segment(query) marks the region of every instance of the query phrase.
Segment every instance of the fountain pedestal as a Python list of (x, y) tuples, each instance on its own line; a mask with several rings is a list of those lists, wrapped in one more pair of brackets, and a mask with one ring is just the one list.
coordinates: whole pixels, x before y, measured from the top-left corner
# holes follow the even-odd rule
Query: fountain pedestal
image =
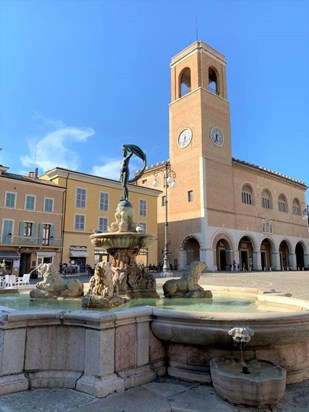
[(284, 396), (286, 384), (286, 370), (267, 361), (252, 360), (246, 361), (246, 368), (244, 372), (241, 360), (221, 359), (212, 359), (210, 362), (210, 370), (213, 385), (218, 395), (224, 399), (234, 404), (260, 408), (277, 404)]
[(156, 283), (154, 277), (150, 274), (141, 266), (136, 263), (136, 258), (140, 250), (146, 248), (157, 239), (155, 236), (142, 233), (142, 228), (133, 222), (133, 209), (131, 203), (127, 200), (121, 200), (117, 207), (115, 215), (115, 222), (112, 223), (107, 233), (97, 233), (90, 236), (92, 243), (97, 247), (103, 247), (109, 254), (111, 258), (110, 261), (113, 283), (117, 289), (117, 294), (131, 298), (158, 298), (159, 296), (156, 291)]

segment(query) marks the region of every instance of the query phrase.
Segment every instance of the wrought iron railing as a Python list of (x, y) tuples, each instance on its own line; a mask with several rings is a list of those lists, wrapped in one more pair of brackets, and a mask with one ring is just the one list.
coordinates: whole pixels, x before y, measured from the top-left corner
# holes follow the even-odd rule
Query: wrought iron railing
[(28, 237), (9, 235), (0, 235), (0, 244), (6, 245), (19, 246), (46, 246), (59, 247), (63, 245), (63, 240), (60, 238), (54, 238), (52, 237), (47, 239), (36, 237)]

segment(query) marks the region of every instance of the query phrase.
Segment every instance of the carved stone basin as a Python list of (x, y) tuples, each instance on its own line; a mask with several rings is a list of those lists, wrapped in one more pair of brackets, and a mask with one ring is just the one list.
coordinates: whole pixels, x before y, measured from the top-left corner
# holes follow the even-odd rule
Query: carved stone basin
[(287, 384), (299, 382), (309, 378), (309, 303), (303, 300), (279, 296), (273, 296), (256, 294), (256, 298), (261, 304), (280, 307), (279, 312), (254, 313), (216, 312), (218, 313), (173, 311), (155, 308), (153, 310), (153, 320), (151, 324), (152, 331), (157, 338), (165, 342), (168, 348), (170, 363), (168, 373), (177, 378), (183, 376), (191, 380), (205, 382), (201, 377), (201, 371), (205, 375), (209, 374), (209, 359), (220, 357), (234, 357), (239, 353), (234, 346), (232, 338), (227, 332), (235, 326), (248, 327), (254, 331), (254, 335), (245, 348), (248, 357), (273, 362), (287, 371)]
[(156, 236), (141, 233), (131, 232), (123, 232), (119, 233), (100, 233), (94, 234), (90, 236), (92, 244), (93, 244), (97, 247), (102, 247), (107, 250), (112, 249), (141, 249), (149, 247), (156, 239)]
[(213, 385), (218, 395), (230, 402), (235, 404), (261, 408), (277, 404), (284, 396), (286, 384), (286, 371), (282, 368), (271, 363), (271, 362), (252, 360), (246, 362), (250, 373), (243, 374), (240, 361), (219, 359), (211, 359), (210, 364), (211, 375)]

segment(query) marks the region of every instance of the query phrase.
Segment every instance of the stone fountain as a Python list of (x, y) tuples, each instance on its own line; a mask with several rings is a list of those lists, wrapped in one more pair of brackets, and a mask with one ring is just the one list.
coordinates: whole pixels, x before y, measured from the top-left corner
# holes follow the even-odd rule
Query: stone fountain
[(234, 344), (240, 350), (240, 358), (215, 358), (210, 360), (210, 368), (212, 383), (218, 395), (224, 399), (234, 404), (260, 408), (265, 407), (269, 407), (275, 405), (283, 399), (286, 386), (286, 370), (283, 368), (269, 361), (253, 359), (245, 359), (243, 348), (249, 343), (254, 332), (251, 328), (239, 326), (233, 328), (228, 331), (228, 335), (232, 336)]
[[(120, 180), (123, 186), (124, 193), (117, 206), (115, 214), (115, 221), (111, 224), (106, 233), (98, 233), (91, 235), (91, 241), (95, 247), (103, 247), (108, 253), (110, 257), (110, 265), (109, 269), (111, 277), (110, 291), (105, 293), (105, 296), (101, 296), (102, 300), (102, 307), (108, 307), (108, 300), (111, 300), (111, 307), (115, 307), (117, 301), (122, 304), (124, 300), (115, 298), (115, 296), (120, 296), (128, 298), (158, 298), (155, 279), (142, 267), (137, 264), (136, 258), (140, 250), (146, 248), (157, 239), (155, 236), (144, 233), (142, 229), (138, 224), (134, 223), (133, 216), (133, 207), (129, 200), (128, 183), (133, 183), (142, 176), (146, 166), (146, 156), (137, 145), (123, 145), (123, 158), (121, 166), (121, 171)], [(133, 154), (143, 160), (143, 169), (133, 178), (129, 180), (129, 161)], [(106, 288), (106, 284), (99, 288), (91, 288), (83, 301), (83, 306), (88, 307), (92, 307), (93, 302), (97, 308), (99, 303), (100, 298), (94, 298), (95, 295), (100, 296), (97, 291)], [(98, 276), (94, 275), (97, 279), (92, 281), (99, 281)]]

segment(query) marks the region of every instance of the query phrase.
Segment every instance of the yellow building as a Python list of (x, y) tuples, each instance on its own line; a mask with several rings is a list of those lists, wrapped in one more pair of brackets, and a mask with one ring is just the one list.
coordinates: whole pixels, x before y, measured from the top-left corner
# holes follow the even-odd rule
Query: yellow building
[(65, 189), (53, 183), (40, 180), (35, 172), (29, 173), (28, 177), (8, 172), (8, 167), (0, 166), (0, 249), (1, 273), (9, 273), (18, 276), (28, 272), (42, 263), (53, 263), (59, 267), (62, 254), (62, 212)]
[[(90, 235), (98, 231), (107, 232), (110, 225), (115, 220), (114, 216), (117, 205), (122, 195), (122, 187), (120, 182), (114, 180), (91, 175), (57, 167), (46, 172), (41, 178), (66, 188), (63, 215), (63, 248), (62, 263), (77, 265), (80, 271), (85, 269), (86, 264), (93, 266), (99, 261), (108, 259), (105, 251), (99, 248), (95, 249), (90, 240)], [(157, 236), (157, 199), (159, 192), (153, 189), (140, 187), (135, 185), (129, 185), (129, 196), (134, 212), (134, 221), (140, 224), (146, 233)], [(157, 242), (146, 251), (142, 251), (136, 261), (145, 265), (156, 263), (157, 255)]]
[(148, 168), (138, 183), (143, 186), (151, 186), (154, 174), (175, 174), (177, 185), (174, 189), (168, 188), (167, 193), (163, 192), (158, 200), (158, 249), (159, 253), (158, 260), (162, 260), (162, 252), (166, 239), (164, 231), (168, 220), (168, 247), (170, 264), (179, 269), (186, 268), (191, 261), (198, 260), (206, 262), (210, 270), (256, 270), (303, 269), (309, 267), (309, 243), (307, 222), (302, 219), (302, 212), (305, 207), (305, 192), (307, 187), (304, 183), (264, 168), (250, 164), (232, 157), (229, 103), (227, 97), (226, 62), (223, 55), (199, 40), (188, 47), (171, 59), (171, 89), (169, 145), (170, 159), (167, 165), (164, 163)]

